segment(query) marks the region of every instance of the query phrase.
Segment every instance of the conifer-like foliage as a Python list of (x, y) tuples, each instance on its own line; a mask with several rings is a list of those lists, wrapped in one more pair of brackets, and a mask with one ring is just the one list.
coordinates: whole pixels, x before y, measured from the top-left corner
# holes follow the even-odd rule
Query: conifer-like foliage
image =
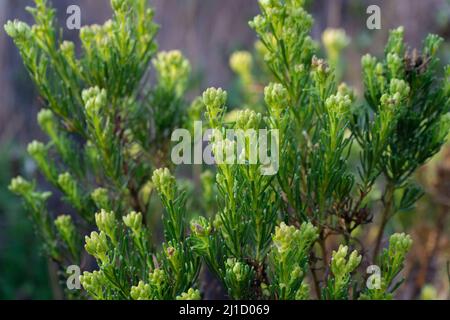
[[(62, 30), (57, 29), (54, 11), (46, 0), (37, 0), (35, 8), (28, 8), (35, 18), (35, 24), (31, 27), (20, 21), (10, 22), (4, 27), (18, 47), (24, 62), (46, 106), (38, 115), (39, 125), (49, 138), (47, 143), (35, 141), (28, 146), (28, 151), (47, 180), (63, 193), (63, 199), (78, 213), (77, 226), (69, 215), (58, 217), (54, 224), (45, 204), (51, 193), (36, 191), (36, 184), (19, 177), (12, 181), (10, 189), (23, 197), (44, 244), (47, 254), (63, 268), (72, 264), (80, 264), (83, 259), (83, 237), (95, 225), (100, 229), (85, 238), (85, 251), (97, 259), (100, 270), (93, 273), (85, 273), (81, 278), (84, 289), (94, 298), (141, 298), (172, 299), (185, 292), (194, 284), (199, 268), (199, 259), (191, 255), (185, 240), (186, 233), (184, 199), (176, 190), (175, 182), (159, 190), (159, 185), (167, 185), (170, 178), (166, 171), (152, 174), (155, 169), (171, 165), (169, 156), (170, 135), (174, 128), (181, 127), (187, 116), (184, 96), (190, 72), (189, 62), (177, 51), (157, 53), (157, 46), (154, 40), (158, 27), (153, 22), (154, 11), (146, 6), (146, 0), (112, 1), (113, 17), (104, 24), (84, 27), (80, 30), (81, 53), (77, 54), (75, 43), (62, 40)], [(161, 191), (161, 198), (170, 208), (164, 218), (166, 242), (162, 247), (150, 241), (153, 228), (148, 228), (149, 204), (154, 189)], [(147, 81), (150, 69), (154, 82)]]
[[(422, 193), (411, 181), (411, 174), (440, 149), (449, 131), (450, 67), (442, 71), (436, 54), (442, 39), (433, 35), (427, 37), (421, 50), (409, 50), (403, 42), (403, 28), (392, 30), (382, 60), (368, 55), (363, 57), (364, 100), (358, 99), (352, 89), (336, 80), (337, 54), (347, 42), (341, 32), (327, 34), (326, 44), (332, 63), (319, 58), (319, 45), (309, 36), (314, 21), (303, 7), (303, 0), (259, 0), (261, 13), (249, 23), (259, 37), (257, 49), (264, 62), (262, 78), (269, 79), (261, 99), (253, 92), (245, 92), (249, 109), (227, 112), (227, 92), (212, 87), (189, 106), (184, 98), (191, 66), (178, 51), (156, 53), (155, 36), (157, 29), (145, 0), (112, 0), (113, 18), (101, 26), (84, 27), (80, 32), (81, 48), (77, 51), (73, 43), (62, 40), (62, 33), (56, 26), (55, 13), (46, 0), (35, 0), (36, 6), (29, 9), (37, 22), (31, 27), (21, 21), (10, 22), (4, 27), (16, 44), (46, 107), (38, 115), (38, 123), (49, 138), (48, 143), (32, 142), (27, 149), (47, 180), (57, 188), (76, 213), (76, 224), (68, 214), (53, 220), (47, 209), (50, 193), (37, 191), (36, 184), (17, 177), (9, 188), (24, 199), (48, 255), (64, 270), (66, 266), (80, 263), (88, 254), (96, 258), (98, 269), (81, 275), (83, 294), (95, 299), (201, 299), (203, 278), (199, 276), (202, 265), (217, 277), (231, 299), (391, 299), (402, 281), (398, 278), (413, 240), (406, 234), (393, 234), (386, 249), (381, 250), (385, 226), (395, 213), (413, 206)], [(279, 160), (269, 168), (266, 162), (253, 163), (248, 152), (238, 153), (239, 162), (216, 164), (215, 174), (208, 170), (201, 175), (203, 205), (196, 209), (187, 199), (187, 188), (179, 183), (172, 173), (175, 169), (170, 160), (170, 135), (175, 128), (192, 129), (192, 122), (204, 117), (209, 127), (225, 134), (226, 129), (244, 130), (279, 129), (279, 137), (273, 143), (279, 148)], [(246, 90), (260, 78), (252, 72), (253, 57), (244, 51), (232, 56), (231, 66), (239, 75)], [(216, 159), (234, 153), (238, 148), (235, 140), (215, 135), (212, 139), (212, 151)], [(163, 208), (163, 244), (156, 241), (157, 226), (151, 218), (155, 192)], [(366, 248), (360, 238), (363, 228), (372, 221), (380, 222), (376, 239)], [(379, 266), (382, 275), (377, 283), (367, 287), (365, 268), (372, 263)], [(374, 186), (382, 186), (381, 200), (373, 196)], [(244, 146), (252, 145), (252, 136), (244, 136)], [(192, 211), (203, 211), (202, 215), (190, 220)], [(276, 166), (275, 175), (262, 174)], [(356, 161), (350, 157), (355, 153), (360, 154)], [(68, 291), (70, 297), (81, 296)]]

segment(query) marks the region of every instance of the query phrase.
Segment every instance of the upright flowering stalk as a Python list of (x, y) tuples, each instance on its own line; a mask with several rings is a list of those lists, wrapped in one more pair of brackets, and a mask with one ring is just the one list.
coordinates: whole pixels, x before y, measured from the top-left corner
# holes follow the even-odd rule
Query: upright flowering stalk
[[(99, 229), (86, 238), (85, 251), (98, 258), (100, 271), (83, 276), (86, 291), (95, 298), (129, 298), (131, 286), (138, 283), (137, 279), (146, 280), (149, 270), (154, 269), (153, 254), (148, 251), (159, 246), (149, 240), (154, 227), (146, 228), (148, 209), (156, 203), (151, 179), (154, 169), (170, 164), (169, 153), (170, 134), (173, 129), (182, 126), (187, 117), (184, 96), (190, 74), (190, 64), (179, 51), (163, 52), (156, 54), (157, 46), (154, 40), (158, 28), (153, 21), (154, 12), (144, 0), (111, 0), (112, 18), (101, 25), (84, 26), (80, 31), (81, 48), (77, 48), (73, 42), (65, 41), (55, 19), (56, 13), (47, 0), (35, 0), (35, 7), (29, 9), (35, 20), (33, 27), (19, 21), (7, 22), (4, 30), (14, 41), (43, 101), (43, 107), (38, 116), (38, 122), (42, 130), (48, 137), (48, 142), (33, 141), (27, 150), (47, 180), (63, 194), (62, 198), (74, 209), (77, 223), (72, 223), (70, 216), (60, 216), (53, 225), (51, 215), (46, 208), (46, 201), (52, 194), (36, 192), (35, 184), (20, 178), (13, 180), (10, 187), (12, 191), (24, 198), (48, 253), (59, 265), (64, 276), (66, 267), (80, 262), (84, 252), (80, 239), (96, 225)], [(182, 241), (182, 217), (171, 220), (171, 240)], [(192, 276), (170, 292), (165, 292), (163, 298), (175, 297), (190, 289), (183, 286), (193, 283), (195, 276), (194, 270)], [(124, 262), (126, 254), (120, 250), (131, 249), (136, 250), (136, 260)], [(151, 83), (143, 80), (152, 63), (155, 75)], [(129, 228), (132, 232), (128, 236), (123, 228)]]
[(269, 276), (271, 283), (266, 283), (262, 284), (263, 288), (267, 288), (270, 297), (275, 297), (279, 299), (291, 299), (300, 300), (309, 299), (310, 295), (309, 286), (305, 279), (307, 275), (309, 255), (311, 248), (318, 236), (317, 229), (310, 223), (303, 223), (299, 230), (292, 226), (288, 226), (283, 222), (276, 229), (273, 238), (273, 245), (269, 255)]
[[(200, 255), (225, 286), (230, 296), (235, 299), (262, 297), (261, 284), (266, 280), (266, 256), (270, 249), (271, 236), (277, 221), (278, 200), (275, 192), (270, 186), (273, 176), (264, 175), (266, 165), (261, 154), (269, 148), (268, 137), (260, 134), (260, 129), (270, 128), (261, 114), (251, 110), (241, 110), (236, 112), (233, 121), (227, 123), (223, 116), (226, 109), (226, 93), (221, 89), (209, 88), (203, 95), (203, 101), (206, 108), (206, 116), (215, 132), (212, 137), (212, 150), (217, 166), (216, 180), (218, 197), (218, 211), (212, 222), (202, 219), (195, 220), (191, 225), (191, 239), (194, 250)], [(272, 139), (271, 144), (278, 144), (277, 140)]]
[[(85, 248), (88, 253), (96, 258), (99, 269), (91, 273), (86, 271), (80, 279), (84, 288), (91, 297), (98, 299), (123, 299), (146, 300), (174, 299), (179, 297), (195, 299), (199, 297), (198, 291), (194, 290), (200, 267), (198, 258), (194, 257), (190, 249), (187, 245), (189, 242), (186, 238), (184, 219), (172, 216), (180, 214), (178, 211), (170, 212), (171, 206), (165, 208), (171, 214), (164, 218), (167, 231), (167, 241), (159, 248), (154, 248), (150, 241), (150, 230), (143, 223), (143, 214), (134, 211), (122, 217), (122, 221), (118, 220), (113, 212), (103, 210), (95, 215), (95, 221), (100, 232), (93, 232), (85, 238)], [(159, 177), (159, 183), (155, 182), (165, 205), (177, 200), (171, 196), (171, 188), (176, 188), (167, 181), (174, 181), (169, 172), (164, 170), (155, 171), (154, 177)], [(174, 232), (176, 224), (180, 222), (181, 233)]]
[[(448, 95), (448, 78), (441, 79), (437, 76), (439, 67), (436, 53), (443, 40), (435, 35), (430, 35), (426, 38), (421, 53), (417, 50), (408, 51), (403, 41), (404, 28), (399, 28), (391, 31), (384, 58), (380, 61), (368, 54), (362, 58), (364, 80), (366, 87), (367, 108), (362, 109), (360, 117), (354, 131), (363, 149), (363, 174), (366, 184), (371, 184), (376, 176), (370, 172), (383, 174), (387, 181), (383, 197), (384, 209), (381, 215), (381, 223), (374, 250), (374, 258), (380, 250), (384, 229), (390, 218), (398, 211), (411, 207), (423, 193), (409, 180), (412, 173), (432, 156), (439, 151), (447, 136), (449, 127), (445, 117), (450, 107)], [(373, 113), (373, 121), (368, 120)], [(397, 194), (401, 199), (396, 201)]]
[[(362, 62), (365, 89), (363, 106), (356, 107), (357, 98), (352, 88), (336, 82), (336, 62), (342, 50), (350, 43), (343, 30), (327, 30), (322, 38), (330, 62), (318, 57), (318, 46), (309, 36), (313, 20), (303, 7), (303, 1), (259, 1), (261, 13), (249, 23), (259, 37), (258, 51), (264, 59), (271, 83), (263, 91), (267, 112), (264, 121), (269, 127), (280, 129), (280, 170), (270, 184), (280, 194), (277, 216), (285, 221), (298, 226), (309, 222), (318, 229), (308, 260), (315, 297), (327, 299), (346, 299), (359, 296), (353, 278), (362, 258), (355, 250), (347, 257), (348, 247), (359, 246), (355, 231), (372, 220), (377, 211), (373, 205), (373, 189), (379, 187), (379, 182), (385, 180), (381, 211), (377, 237), (371, 248), (371, 261), (377, 263), (384, 259), (377, 256), (381, 247), (384, 229), (395, 212), (411, 207), (422, 194), (409, 180), (415, 170), (437, 152), (448, 134), (448, 123), (445, 116), (449, 109), (448, 90), (448, 78), (439, 79), (437, 52), (441, 39), (432, 35), (426, 39), (422, 51), (407, 52), (403, 39), (403, 28), (393, 30), (387, 44), (383, 62), (369, 55), (363, 57)], [(277, 291), (277, 284), (270, 284), (271, 279), (264, 278), (259, 293), (267, 297), (273, 296), (294, 298), (295, 294)], [(245, 68), (237, 63), (244, 54), (236, 53), (231, 60), (231, 67), (241, 76)], [(345, 244), (331, 253), (330, 235), (339, 235)], [(303, 295), (305, 286), (300, 286), (298, 298)], [(286, 289), (286, 282), (281, 282), (280, 288)], [(360, 152), (359, 162), (353, 155)], [(350, 170), (356, 161), (357, 170)], [(397, 263), (392, 260), (388, 264), (392, 267)], [(222, 220), (216, 223), (221, 228)]]
[(397, 233), (391, 236), (389, 242), (389, 247), (383, 250), (379, 261), (381, 269), (380, 268), (381, 273), (379, 278), (374, 278), (374, 280), (361, 294), (360, 299), (392, 299), (394, 296), (394, 292), (396, 291), (403, 281), (402, 279), (396, 279), (402, 269), (403, 269), (407, 253), (410, 249), (412, 244), (411, 236)]
[[(189, 83), (190, 65), (178, 50), (156, 54), (154, 14), (144, 0), (112, 0), (113, 17), (102, 25), (86, 26), (80, 32), (81, 48), (77, 51), (74, 43), (63, 41), (56, 27), (55, 12), (45, 0), (35, 0), (36, 6), (30, 10), (35, 19), (34, 27), (18, 21), (8, 23), (4, 29), (13, 38), (45, 104), (38, 116), (39, 125), (49, 138), (47, 143), (35, 141), (28, 146), (28, 151), (44, 176), (63, 196), (76, 214), (60, 216), (53, 222), (46, 204), (52, 193), (37, 191), (35, 184), (19, 177), (12, 180), (10, 189), (24, 199), (47, 253), (61, 268), (79, 262), (85, 253), (95, 257), (96, 271), (82, 273), (80, 279), (86, 294), (93, 299), (200, 299), (205, 292), (199, 291), (206, 276), (199, 277), (202, 261), (219, 281), (229, 298), (240, 299), (391, 299), (402, 281), (398, 280), (412, 242), (407, 234), (392, 234), (387, 248), (383, 248), (385, 228), (395, 213), (412, 207), (423, 193), (411, 181), (412, 174), (441, 148), (449, 131), (450, 67), (445, 68), (445, 78), (439, 78), (437, 51), (442, 40), (433, 34), (427, 37), (421, 51), (407, 51), (402, 28), (392, 30), (382, 59), (367, 55), (362, 58), (364, 99), (359, 99), (351, 88), (337, 82), (336, 59), (349, 41), (342, 31), (327, 31), (323, 38), (330, 62), (319, 56), (319, 45), (309, 37), (314, 19), (304, 10), (304, 0), (259, 0), (260, 12), (249, 24), (258, 34), (257, 51), (264, 62), (262, 78), (253, 75), (257, 61), (247, 52), (237, 52), (229, 62), (249, 92), (255, 79), (270, 79), (258, 97), (248, 103), (248, 109), (228, 111), (226, 90), (209, 88), (187, 108), (184, 95)], [(216, 163), (215, 171), (205, 171), (200, 178), (204, 194), (198, 197), (189, 183), (180, 184), (173, 174), (174, 165), (169, 161), (171, 132), (182, 125), (195, 132), (195, 126), (185, 120), (199, 120), (203, 115), (214, 132), (204, 153), (211, 153)], [(364, 225), (376, 221), (375, 240), (366, 245)], [(365, 278), (363, 267), (369, 264), (381, 272), (378, 277)], [(150, 84), (142, 81), (151, 63), (155, 73)], [(158, 214), (161, 210), (163, 241), (158, 243), (159, 230)], [(85, 236), (84, 252), (80, 239)]]
[(341, 245), (337, 251), (333, 251), (331, 261), (331, 269), (332, 275), (328, 278), (327, 288), (323, 292), (324, 299), (348, 299), (349, 295), (349, 289), (351, 285), (351, 273), (354, 272), (361, 262), (362, 256), (355, 250), (347, 257), (349, 247)]

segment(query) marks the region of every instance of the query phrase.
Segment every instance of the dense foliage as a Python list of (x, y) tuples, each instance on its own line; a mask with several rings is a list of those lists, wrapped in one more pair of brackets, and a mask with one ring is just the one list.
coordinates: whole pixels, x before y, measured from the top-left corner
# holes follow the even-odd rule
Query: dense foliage
[[(101, 26), (83, 27), (80, 33), (81, 53), (77, 55), (74, 43), (62, 40), (62, 31), (57, 30), (54, 11), (45, 0), (35, 0), (36, 7), (29, 9), (37, 22), (31, 27), (20, 21), (9, 22), (4, 28), (14, 40), (45, 104), (38, 116), (39, 125), (49, 137), (49, 143), (33, 142), (27, 147), (46, 179), (58, 189), (77, 214), (75, 224), (71, 215), (61, 215), (53, 221), (46, 204), (52, 193), (37, 191), (36, 184), (19, 177), (12, 181), (10, 189), (23, 197), (48, 255), (64, 270), (68, 265), (79, 264), (87, 258), (85, 252), (96, 258), (98, 270), (84, 273), (80, 279), (85, 292), (94, 299), (200, 299), (201, 267), (206, 266), (220, 281), (230, 298), (238, 299), (390, 299), (401, 282), (399, 275), (413, 240), (406, 234), (392, 234), (387, 248), (381, 250), (385, 226), (394, 213), (413, 206), (422, 193), (410, 180), (412, 173), (440, 149), (449, 131), (450, 67), (445, 68), (443, 80), (436, 53), (442, 39), (433, 35), (428, 36), (421, 51), (407, 49), (403, 41), (403, 28), (392, 30), (382, 60), (366, 54), (362, 59), (365, 92), (362, 104), (351, 87), (337, 82), (338, 51), (348, 42), (340, 32), (330, 33), (324, 38), (331, 64), (318, 57), (318, 44), (309, 36), (314, 21), (303, 7), (303, 0), (260, 0), (261, 13), (249, 23), (259, 37), (258, 51), (264, 59), (265, 76), (270, 82), (263, 92), (264, 104), (249, 91), (249, 109), (227, 112), (227, 94), (223, 89), (210, 88), (190, 105), (184, 99), (191, 66), (179, 51), (157, 53), (152, 10), (147, 8), (145, 0), (112, 0), (113, 18)], [(171, 173), (175, 168), (170, 160), (171, 134), (176, 127), (192, 129), (193, 121), (203, 119), (216, 131), (271, 129), (280, 130), (276, 142), (280, 152), (276, 175), (263, 175), (268, 163), (253, 164), (247, 152), (239, 154), (240, 163), (219, 163), (215, 175), (206, 170), (202, 175), (203, 203), (198, 209), (188, 199), (189, 186), (179, 183)], [(252, 56), (241, 52), (231, 58), (231, 65), (248, 88), (255, 79), (250, 70)], [(372, 250), (366, 250), (358, 238), (364, 225), (371, 223), (374, 216), (380, 217), (380, 227)], [(236, 141), (215, 135), (212, 139), (212, 150), (216, 158), (236, 151)], [(382, 274), (378, 285), (367, 286), (365, 267), (379, 265)], [(163, 243), (157, 239), (158, 225), (152, 217), (158, 202), (163, 205)], [(382, 185), (381, 211), (372, 191), (376, 183)], [(95, 226), (98, 230), (86, 236), (83, 250), (82, 237)], [(352, 152), (359, 152), (356, 166), (350, 156)], [(245, 136), (244, 146), (250, 146), (252, 137)], [(203, 211), (203, 215), (191, 219), (194, 211)], [(79, 293), (68, 292), (69, 297), (80, 297)]]

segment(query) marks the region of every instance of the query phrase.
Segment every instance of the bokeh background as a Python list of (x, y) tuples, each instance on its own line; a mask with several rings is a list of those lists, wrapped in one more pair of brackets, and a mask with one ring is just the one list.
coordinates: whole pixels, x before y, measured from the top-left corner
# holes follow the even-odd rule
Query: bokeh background
[[(0, 28), (0, 299), (44, 299), (59, 298), (59, 292), (54, 270), (42, 255), (33, 233), (33, 229), (18, 199), (8, 192), (7, 187), (11, 178), (21, 173), (40, 180), (35, 171), (35, 167), (25, 152), (26, 146), (32, 139), (45, 139), (36, 124), (36, 114), (40, 107), (40, 102), (13, 43)], [(256, 38), (254, 33), (248, 26), (248, 21), (258, 13), (257, 0), (150, 0), (156, 12), (156, 21), (162, 26), (157, 39), (161, 50), (180, 49), (190, 60), (194, 71), (190, 94), (193, 98), (208, 86), (220, 86), (229, 89), (232, 97), (236, 79), (229, 66), (229, 57), (236, 50), (252, 50)], [(345, 81), (361, 90), (360, 57), (367, 52), (377, 55), (382, 54), (389, 29), (402, 25), (405, 29), (406, 39), (411, 48), (419, 47), (423, 38), (430, 32), (440, 34), (446, 41), (441, 54), (443, 62), (450, 63), (450, 0), (310, 0), (309, 9), (316, 21), (312, 36), (319, 40), (324, 29), (331, 27), (343, 28), (352, 39), (351, 45), (345, 50)], [(449, 298), (449, 289), (450, 231), (449, 227), (450, 189), (450, 148), (448, 146), (418, 173), (416, 178), (426, 191), (426, 195), (419, 203), (414, 212), (400, 213), (389, 228), (410, 233), (414, 236), (414, 247), (406, 269), (407, 282), (399, 294), (399, 298)], [(102, 23), (111, 16), (109, 0), (52, 0), (53, 4), (58, 10), (59, 21), (65, 26), (66, 8), (73, 3), (81, 6), (82, 24)], [(32, 0), (0, 0), (0, 26), (4, 25), (8, 20), (17, 18), (31, 23), (31, 17), (23, 8), (32, 4)], [(366, 9), (371, 3), (381, 7), (382, 29), (371, 31), (366, 28)], [(65, 37), (75, 41), (79, 32), (65, 30)], [(57, 213), (65, 209), (61, 203), (51, 203), (52, 211)]]

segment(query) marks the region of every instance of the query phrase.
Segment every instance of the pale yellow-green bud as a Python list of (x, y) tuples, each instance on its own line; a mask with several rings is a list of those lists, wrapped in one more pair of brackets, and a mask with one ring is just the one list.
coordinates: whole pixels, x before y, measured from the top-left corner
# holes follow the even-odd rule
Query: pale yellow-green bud
[(396, 79), (392, 79), (390, 85), (390, 94), (385, 94), (381, 97), (380, 101), (382, 107), (388, 108), (390, 110), (395, 111), (408, 96), (410, 92), (410, 87), (405, 81)]
[(43, 156), (46, 154), (47, 150), (44, 144), (40, 142), (35, 140), (29, 144), (27, 148), (27, 152), (34, 158), (41, 157), (39, 156)]
[(389, 254), (391, 257), (400, 256), (405, 256), (406, 254), (410, 249), (412, 245), (412, 240), (410, 236), (404, 233), (395, 233), (397, 234), (393, 234), (390, 238), (389, 245)]
[(359, 265), (362, 259), (362, 256), (358, 254), (356, 250), (351, 253), (347, 261), (348, 247), (346, 246), (340, 245), (338, 251), (333, 251), (332, 256), (331, 266), (331, 270), (336, 277), (337, 278), (343, 278), (347, 274), (349, 274), (355, 270)]
[(21, 40), (26, 40), (30, 38), (31, 36), (31, 29), (29, 25), (24, 22), (17, 20), (13, 20), (15, 21), (8, 21), (4, 27), (6, 32), (11, 38)]
[(349, 110), (352, 103), (351, 98), (347, 95), (345, 95), (345, 96), (340, 93), (336, 94), (338, 95), (333, 95), (328, 98), (327, 99), (325, 103), (327, 110), (332, 114), (336, 116), (342, 116), (348, 113)]
[(318, 238), (318, 229), (310, 222), (304, 222), (300, 227), (300, 233), (305, 242), (306, 241), (312, 243)]
[(375, 70), (376, 65), (377, 63), (377, 59), (369, 54), (367, 54), (362, 57), (361, 63), (364, 70)]
[(181, 295), (176, 297), (176, 300), (201, 300), (201, 296), (200, 291), (192, 288), (191, 288), (187, 291), (189, 292), (182, 293)]
[(390, 83), (390, 93), (393, 94), (399, 93), (401, 98), (405, 98), (409, 95), (410, 91), (410, 86), (403, 80), (396, 79), (392, 79)]
[(112, 7), (114, 11), (121, 11), (125, 9), (126, 7), (127, 1), (125, 0), (111, 0), (111, 7)]
[(271, 83), (265, 88), (264, 93), (265, 101), (269, 108), (272, 114), (278, 119), (282, 114), (289, 106), (289, 98), (288, 91), (281, 84), (277, 83)]
[(181, 94), (185, 87), (186, 82), (189, 76), (191, 68), (189, 63), (187, 59), (183, 56), (181, 52), (176, 50), (166, 52), (165, 51), (158, 53), (157, 57), (152, 61), (155, 68), (158, 74), (161, 84), (170, 88), (174, 87), (178, 94)]
[(278, 225), (275, 230), (275, 234), (273, 238), (274, 244), (280, 253), (281, 253), (285, 252), (289, 250), (291, 245), (294, 240), (299, 238), (300, 234), (300, 231), (293, 226), (288, 226), (283, 222), (282, 222), (279, 227)]
[(378, 75), (380, 77), (384, 76), (385, 70), (383, 65), (380, 61), (379, 63), (377, 63), (375, 67), (375, 71), (376, 75)]
[(66, 172), (61, 174), (60, 174), (58, 178), (58, 181), (61, 187), (65, 188), (65, 186), (72, 185), (74, 182), (72, 175), (68, 172)]
[(38, 114), (37, 119), (40, 127), (43, 131), (49, 135), (51, 139), (56, 140), (58, 139), (57, 134), (58, 125), (57, 120), (53, 113), (50, 109), (42, 109)]
[(142, 214), (133, 211), (126, 216), (123, 217), (124, 224), (133, 231), (133, 232), (138, 233), (141, 231), (142, 225)]
[(17, 194), (25, 194), (32, 191), (34, 189), (33, 184), (23, 178), (24, 177), (19, 176), (11, 180), (11, 182), (9, 188), (11, 191)]
[(101, 211), (95, 214), (95, 218), (96, 224), (99, 230), (105, 233), (113, 242), (114, 243), (116, 243), (116, 238), (115, 231), (117, 223), (114, 212), (108, 212), (103, 209)]
[(274, 246), (281, 259), (284, 259), (289, 252), (293, 252), (297, 250), (302, 250), (308, 247), (314, 243), (318, 236), (317, 232), (317, 228), (310, 223), (303, 223), (300, 228), (300, 230), (292, 226), (288, 226), (283, 222), (278, 226), (276, 227), (275, 232), (273, 239)]
[(102, 272), (101, 271), (87, 272), (85, 271), (80, 277), (79, 279), (81, 284), (86, 291), (95, 295), (99, 298), (102, 298), (102, 291), (104, 280), (104, 276)]
[(362, 256), (358, 254), (359, 253), (355, 250), (350, 254), (349, 259), (347, 265), (347, 272), (352, 272), (358, 267), (361, 262), (362, 258)]
[(105, 89), (99, 89), (98, 87), (94, 87), (89, 89), (83, 90), (82, 94), (83, 102), (84, 100), (86, 110), (89, 116), (93, 116), (99, 112), (107, 103), (107, 94)]
[(98, 208), (105, 208), (109, 207), (109, 201), (108, 190), (104, 188), (97, 188), (91, 193), (91, 197), (93, 201), (94, 201)]
[(402, 71), (404, 64), (402, 58), (400, 58), (397, 54), (393, 53), (388, 53), (387, 56), (386, 60), (387, 62), (387, 66), (391, 74), (391, 77), (398, 77), (402, 76)]
[(266, 27), (268, 24), (268, 22), (266, 18), (261, 15), (258, 15), (254, 17), (252, 21), (249, 22), (249, 26), (257, 32), (262, 32)]
[(37, 120), (38, 118), (38, 122), (41, 128), (45, 131), (45, 129), (54, 124), (55, 118), (53, 112), (49, 109), (43, 109), (38, 113)]
[(388, 44), (389, 50), (390, 53), (394, 53), (400, 56), (402, 56), (402, 52), (404, 47), (403, 41), (404, 37), (404, 27), (401, 26), (396, 29), (391, 30), (390, 32)]
[(86, 48), (89, 48), (91, 46), (92, 42), (94, 39), (98, 28), (95, 28), (95, 26), (83, 26), (80, 30), (80, 38), (83, 44)]
[(139, 281), (138, 285), (131, 288), (130, 295), (133, 300), (151, 300), (152, 294), (152, 292), (149, 284), (144, 283), (143, 281)]
[(206, 107), (208, 119), (212, 122), (217, 122), (219, 117), (224, 113), (227, 96), (227, 92), (219, 88), (220, 89), (212, 88), (208, 88), (203, 94), (203, 102)]
[(67, 215), (61, 215), (57, 217), (54, 222), (56, 227), (61, 234), (71, 234), (74, 229), (74, 227), (71, 216)]
[(241, 282), (241, 281), (245, 280), (247, 274), (249, 270), (249, 266), (247, 266), (233, 258), (229, 258), (226, 263), (227, 272), (233, 275), (233, 276), (237, 282)]
[(435, 56), (438, 51), (438, 50), (444, 41), (444, 39), (437, 35), (433, 34), (429, 34), (426, 39), (425, 42), (424, 51), (423, 49), (424, 55), (433, 56)]
[(69, 41), (63, 41), (60, 46), (60, 50), (64, 57), (70, 62), (72, 62), (75, 58), (75, 46), (73, 42)]
[(345, 258), (346, 258), (348, 251), (348, 247), (346, 246), (340, 245), (338, 251), (333, 251), (332, 256), (332, 263), (331, 268), (333, 272), (335, 275), (340, 274), (345, 272), (345, 268), (346, 262)]
[(93, 256), (99, 259), (104, 263), (107, 263), (108, 261), (107, 253), (109, 249), (107, 238), (105, 233), (103, 232), (98, 233), (94, 231), (95, 232), (92, 232), (90, 236), (86, 236), (85, 239), (86, 245), (85, 243), (85, 248), (88, 253)]
[(149, 274), (149, 280), (151, 284), (157, 287), (161, 287), (164, 283), (166, 278), (166, 276), (163, 270), (158, 268), (157, 267), (154, 271)]
[(260, 124), (262, 119), (262, 115), (260, 113), (256, 113), (255, 111), (247, 109), (243, 110), (239, 110), (236, 117), (236, 128), (244, 130), (251, 129), (255, 129), (255, 130), (259, 129)]

